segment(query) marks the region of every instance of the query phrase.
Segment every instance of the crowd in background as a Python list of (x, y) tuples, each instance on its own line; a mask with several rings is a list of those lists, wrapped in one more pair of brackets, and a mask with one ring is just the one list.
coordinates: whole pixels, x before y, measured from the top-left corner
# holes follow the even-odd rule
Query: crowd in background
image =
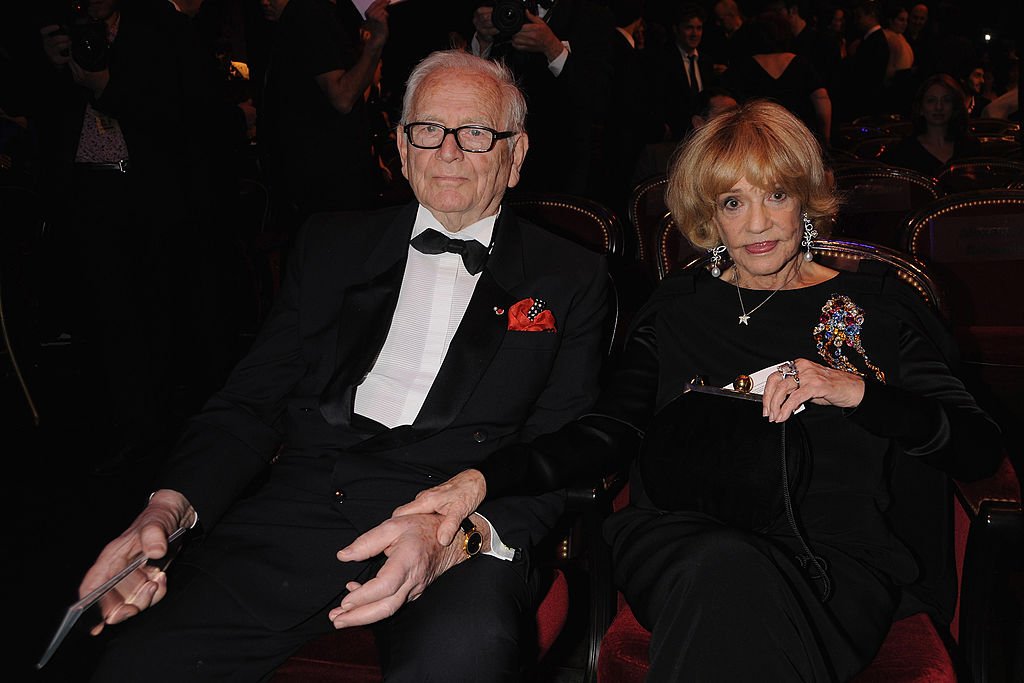
[[(100, 386), (113, 405), (107, 416), (122, 458), (145, 446), (160, 428), (148, 422), (163, 410), (169, 387), (184, 387), (193, 406), (221, 382), (240, 352), (235, 339), (254, 319), (249, 296), (254, 238), (285, 249), (306, 216), (317, 211), (371, 208), (410, 200), (394, 144), (406, 74), (429, 52), (454, 46), (510, 63), (528, 97), (530, 148), (520, 189), (587, 196), (624, 215), (629, 192), (641, 179), (663, 172), (678, 142), (720, 108), (755, 96), (776, 99), (804, 121), (829, 153), (838, 130), (863, 117), (896, 116), (916, 122), (915, 139), (888, 159), (897, 165), (935, 164), (970, 151), (965, 117), (1017, 118), (1018, 61), (1010, 3), (753, 0), (554, 0), (481, 3), (477, 0), (377, 0), (362, 12), (348, 0), (50, 0), (22, 4), (5, 24), (0, 49), (0, 171), (5, 185), (21, 185), (37, 195), (49, 228), (32, 284), (39, 301), (38, 332), (43, 339), (91, 339)], [(261, 235), (253, 235), (252, 188), (267, 192), (267, 211), (258, 211)], [(935, 119), (926, 107), (949, 108)]]

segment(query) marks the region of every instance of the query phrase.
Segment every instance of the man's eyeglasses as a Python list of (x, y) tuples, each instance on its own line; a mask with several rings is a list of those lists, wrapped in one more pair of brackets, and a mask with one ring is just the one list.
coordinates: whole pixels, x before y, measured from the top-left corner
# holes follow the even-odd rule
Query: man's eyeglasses
[(491, 151), (498, 140), (508, 138), (516, 134), (516, 131), (506, 131), (500, 132), (485, 126), (477, 125), (466, 125), (453, 128), (446, 128), (440, 124), (427, 122), (414, 122), (403, 125), (407, 139), (412, 146), (422, 149), (436, 149), (441, 147), (446, 136), (450, 134), (454, 135), (457, 145), (462, 151), (472, 153), (485, 153)]

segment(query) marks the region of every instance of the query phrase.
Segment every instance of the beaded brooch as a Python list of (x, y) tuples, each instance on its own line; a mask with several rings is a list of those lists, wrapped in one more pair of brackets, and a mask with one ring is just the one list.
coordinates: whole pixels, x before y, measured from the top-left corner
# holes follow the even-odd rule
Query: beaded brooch
[(822, 307), (819, 321), (813, 331), (818, 353), (830, 367), (862, 376), (866, 374), (857, 369), (844, 352), (844, 346), (852, 349), (862, 356), (865, 364), (873, 371), (877, 380), (881, 383), (885, 384), (885, 373), (871, 362), (862, 344), (861, 333), (865, 319), (864, 312), (852, 299), (845, 295), (833, 294)]

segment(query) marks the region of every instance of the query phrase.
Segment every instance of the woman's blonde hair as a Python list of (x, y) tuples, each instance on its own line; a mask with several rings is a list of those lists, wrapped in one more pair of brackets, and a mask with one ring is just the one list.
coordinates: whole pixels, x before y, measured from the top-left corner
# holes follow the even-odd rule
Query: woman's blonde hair
[(823, 163), (820, 145), (808, 128), (795, 116), (782, 106), (766, 100), (753, 100), (716, 116), (691, 134), (677, 151), (670, 168), (665, 199), (675, 223), (686, 238), (697, 248), (709, 249), (719, 244), (720, 239), (713, 220), (717, 211), (717, 197), (730, 189), (741, 178), (766, 191), (781, 189), (799, 201), (820, 234), (825, 235), (839, 206), (833, 176)]

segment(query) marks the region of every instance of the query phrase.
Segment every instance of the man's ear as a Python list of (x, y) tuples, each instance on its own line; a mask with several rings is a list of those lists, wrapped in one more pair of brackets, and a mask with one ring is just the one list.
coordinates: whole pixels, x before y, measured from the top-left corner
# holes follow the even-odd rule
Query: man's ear
[(408, 180), (409, 176), (407, 169), (408, 140), (400, 123), (396, 131), (396, 143), (401, 161), (401, 168), (403, 176)]
[(702, 117), (699, 115), (695, 114), (691, 116), (691, 124), (693, 129), (695, 130), (700, 128), (708, 122)]
[(512, 151), (511, 167), (507, 187), (512, 188), (518, 184), (521, 174), (521, 168), (524, 162), (529, 146), (528, 136), (526, 132), (522, 132), (517, 135)]

